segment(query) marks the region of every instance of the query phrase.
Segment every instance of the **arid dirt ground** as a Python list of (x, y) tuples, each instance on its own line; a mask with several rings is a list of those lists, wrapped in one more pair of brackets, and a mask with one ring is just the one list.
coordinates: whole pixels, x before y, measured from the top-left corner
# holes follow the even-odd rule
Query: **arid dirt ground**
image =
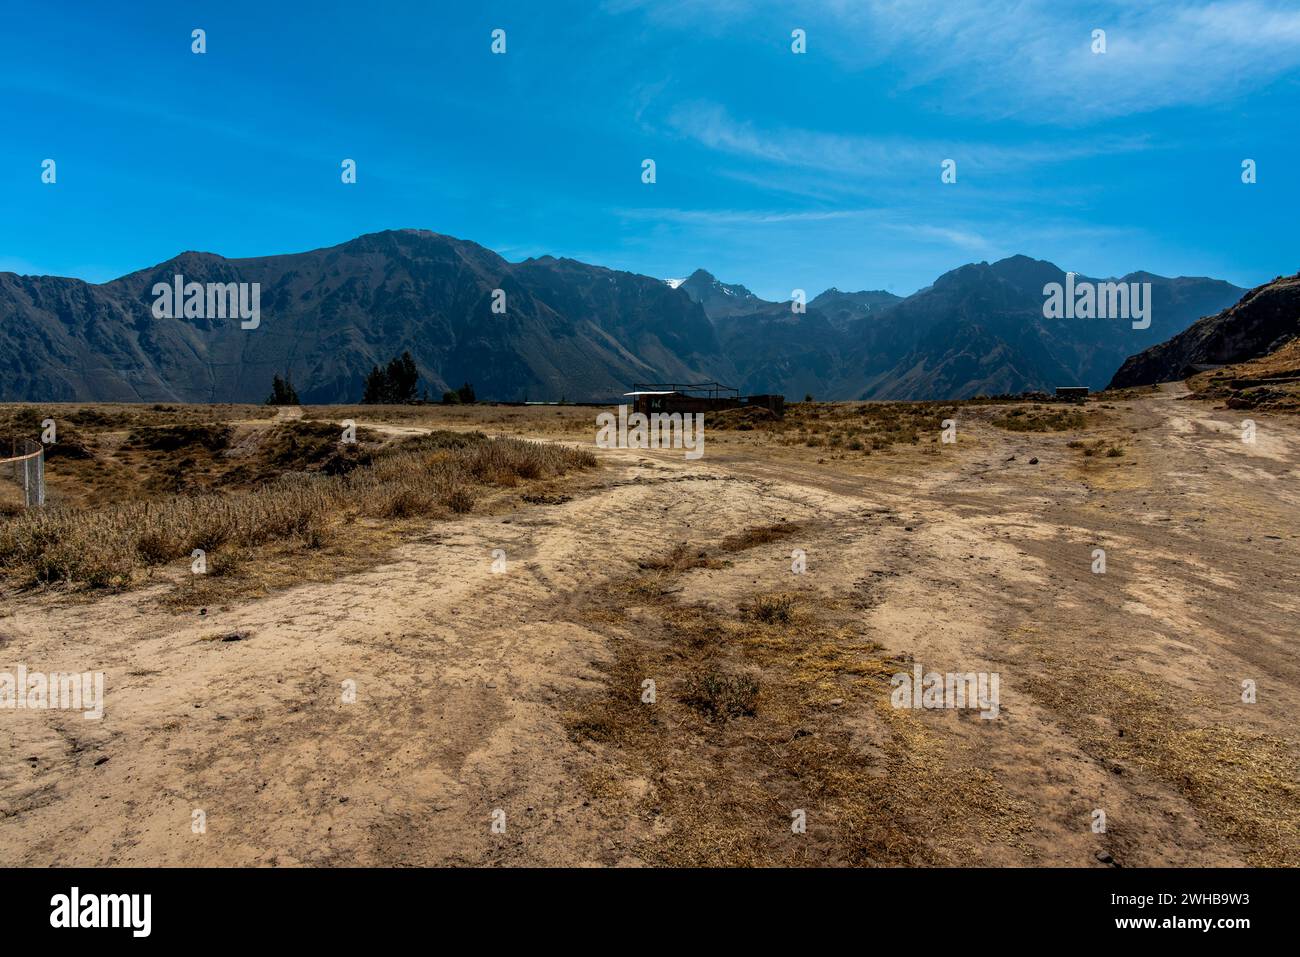
[[(1037, 865), (1092, 866), (1300, 864), (1300, 587), (1300, 421), (1257, 412), (1255, 442), (1241, 442), (1242, 413), (1182, 399), (1174, 387), (1091, 402), (1086, 425), (1057, 431), (1010, 431), (994, 406), (957, 407), (957, 442), (939, 443), (937, 430), (875, 453), (781, 441), (765, 431), (709, 430), (703, 459), (686, 462), (681, 451), (596, 450), (601, 466), (504, 504), (422, 524), (365, 561), (312, 571), (311, 580), (220, 596), (203, 607), (163, 600), (169, 581), (109, 592), (8, 588), (0, 617), (0, 669), (106, 672), (106, 716), (97, 722), (68, 711), (0, 711), (0, 865)], [(594, 409), (420, 410), (381, 415), (363, 409), (306, 413), (307, 419), (353, 417), (380, 432), (470, 428), (592, 447)], [(890, 674), (926, 670), (1000, 674), (1000, 713), (892, 708)], [(806, 554), (806, 572), (792, 572), (793, 550)], [(1256, 703), (1242, 702), (1243, 681), (1256, 684)], [(1105, 549), (1106, 573), (1093, 573), (1096, 548)], [(356, 702), (343, 703), (344, 682), (355, 682)]]

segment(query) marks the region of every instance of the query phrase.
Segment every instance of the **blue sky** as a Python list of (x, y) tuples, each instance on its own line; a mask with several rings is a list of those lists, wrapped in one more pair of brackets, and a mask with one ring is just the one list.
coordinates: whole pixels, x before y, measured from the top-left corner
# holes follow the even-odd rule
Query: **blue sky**
[[(793, 290), (884, 288), (907, 294), (957, 265), (1022, 252), (1092, 276), (1146, 269), (1163, 274), (1213, 275), (1248, 287), (1300, 268), (1295, 225), (1300, 216), (1300, 3), (1260, 0), (1201, 3), (934, 2), (677, 0), (562, 2), (168, 3), (139, 0), (130, 4), (48, 3), (10, 11), (0, 38), (0, 269), (106, 280), (193, 248), (235, 257), (311, 250), (384, 228), (420, 227), (475, 240), (514, 260), (550, 253), (668, 278), (702, 267), (772, 299)], [(342, 159), (357, 160), (358, 183), (340, 183)], [(507, 54), (490, 53), (492, 29), (506, 29)], [(207, 30), (207, 54), (189, 51), (194, 27)], [(807, 54), (791, 53), (791, 30), (806, 30)], [(55, 186), (39, 181), (46, 157), (58, 162)], [(1258, 163), (1258, 183), (1240, 182), (1245, 157)], [(657, 183), (640, 182), (644, 158), (657, 161)], [(957, 162), (957, 184), (941, 183), (941, 162)], [(1106, 30), (1106, 53), (1091, 52), (1093, 29)]]

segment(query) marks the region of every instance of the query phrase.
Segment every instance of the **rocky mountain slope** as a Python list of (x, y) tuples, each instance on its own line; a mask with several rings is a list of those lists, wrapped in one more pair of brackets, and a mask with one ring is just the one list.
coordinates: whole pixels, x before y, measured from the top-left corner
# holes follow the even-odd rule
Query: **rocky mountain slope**
[(1289, 277), (1282, 277), (1248, 291), (1233, 305), (1196, 322), (1184, 331), (1127, 359), (1115, 374), (1110, 384), (1117, 389), (1185, 378), (1210, 367), (1257, 360), (1275, 353), (1300, 336), (1300, 277), (1299, 273)]

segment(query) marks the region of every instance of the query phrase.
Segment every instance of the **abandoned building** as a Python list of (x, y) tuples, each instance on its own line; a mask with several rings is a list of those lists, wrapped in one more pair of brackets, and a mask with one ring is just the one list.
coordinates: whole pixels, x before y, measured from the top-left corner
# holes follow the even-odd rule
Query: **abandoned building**
[(1055, 394), (1058, 399), (1062, 399), (1070, 401), (1081, 402), (1086, 400), (1090, 391), (1088, 387), (1056, 387)]
[(768, 394), (741, 396), (737, 389), (714, 382), (694, 384), (664, 383), (636, 383), (625, 396), (631, 400), (633, 411), (648, 415), (655, 413), (691, 413), (751, 407), (765, 408), (778, 418), (784, 415), (784, 396)]

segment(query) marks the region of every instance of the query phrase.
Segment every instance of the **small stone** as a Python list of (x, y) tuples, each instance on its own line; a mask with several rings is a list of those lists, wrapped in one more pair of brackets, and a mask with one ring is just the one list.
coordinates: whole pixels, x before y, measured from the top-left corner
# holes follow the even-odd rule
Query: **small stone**
[(1029, 461), (1029, 465), (1035, 465), (1039, 463), (1038, 457), (1032, 457)]
[(840, 698), (836, 698), (829, 701), (829, 705), (832, 707), (841, 707), (844, 703), (844, 699)]

